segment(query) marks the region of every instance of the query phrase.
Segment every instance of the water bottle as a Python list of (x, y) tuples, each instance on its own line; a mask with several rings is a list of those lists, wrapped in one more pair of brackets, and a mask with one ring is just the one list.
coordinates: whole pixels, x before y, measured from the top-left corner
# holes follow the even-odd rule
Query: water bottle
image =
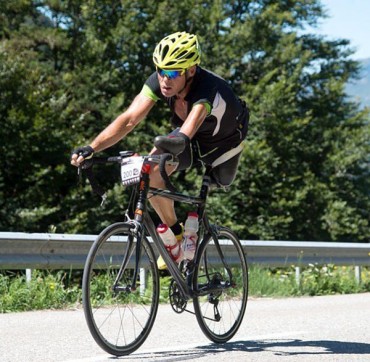
[(157, 227), (157, 231), (163, 242), (167, 250), (170, 254), (173, 260), (179, 263), (183, 260), (183, 251), (181, 247), (181, 244), (177, 241), (176, 237), (170, 228), (165, 224), (161, 224)]
[(184, 255), (184, 259), (191, 260), (194, 258), (197, 242), (198, 237), (197, 233), (199, 226), (198, 218), (198, 214), (195, 212), (189, 212), (184, 227), (184, 238), (183, 243)]

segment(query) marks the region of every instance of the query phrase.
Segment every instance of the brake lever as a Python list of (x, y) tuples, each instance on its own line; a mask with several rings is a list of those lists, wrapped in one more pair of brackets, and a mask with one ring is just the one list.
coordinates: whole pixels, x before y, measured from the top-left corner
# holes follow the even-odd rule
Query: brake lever
[(77, 173), (79, 181), (80, 183), (82, 180), (82, 170), (81, 166), (78, 166), (77, 171)]

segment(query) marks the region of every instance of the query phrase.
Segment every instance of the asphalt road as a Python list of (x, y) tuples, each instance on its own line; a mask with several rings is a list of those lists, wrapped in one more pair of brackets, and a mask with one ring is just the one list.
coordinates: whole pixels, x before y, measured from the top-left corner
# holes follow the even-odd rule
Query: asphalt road
[(249, 299), (246, 315), (238, 334), (226, 345), (214, 345), (202, 334), (194, 316), (188, 313), (175, 314), (168, 305), (161, 306), (153, 329), (149, 337), (142, 347), (132, 355), (116, 359), (103, 351), (96, 345), (87, 328), (82, 310), (52, 311), (0, 314), (0, 362), (77, 362), (148, 361), (263, 361), (370, 361), (370, 293), (365, 294), (279, 299)]

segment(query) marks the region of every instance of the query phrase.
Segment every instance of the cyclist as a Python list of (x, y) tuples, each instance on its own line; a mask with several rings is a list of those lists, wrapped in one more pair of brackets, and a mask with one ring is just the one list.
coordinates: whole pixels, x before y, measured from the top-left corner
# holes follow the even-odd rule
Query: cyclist
[[(87, 146), (79, 147), (72, 152), (71, 164), (78, 167), (83, 160), (92, 157), (93, 153), (101, 151), (115, 144), (128, 134), (137, 124), (145, 118), (156, 103), (160, 100), (165, 101), (172, 111), (171, 123), (174, 128), (169, 137), (180, 137), (185, 140), (186, 145), (185, 149), (179, 156), (179, 164), (176, 171), (188, 169), (197, 161), (213, 166), (212, 177), (214, 182), (220, 186), (229, 186), (234, 180), (243, 146), (242, 142), (247, 134), (249, 118), (249, 110), (245, 103), (236, 96), (226, 81), (217, 75), (199, 66), (201, 58), (199, 43), (196, 35), (183, 32), (177, 32), (163, 38), (156, 46), (153, 55), (153, 61), (157, 70), (147, 79), (141, 91), (135, 98), (129, 107), (109, 125)], [(180, 243), (182, 239), (183, 228), (177, 218), (172, 200), (157, 196), (150, 198), (151, 204), (163, 222), (170, 227)], [(156, 165), (151, 172), (151, 187), (164, 188), (164, 182)], [(167, 268), (161, 257), (158, 261), (159, 270)], [(161, 153), (155, 147), (150, 153)], [(170, 174), (176, 170), (172, 168), (168, 173)]]

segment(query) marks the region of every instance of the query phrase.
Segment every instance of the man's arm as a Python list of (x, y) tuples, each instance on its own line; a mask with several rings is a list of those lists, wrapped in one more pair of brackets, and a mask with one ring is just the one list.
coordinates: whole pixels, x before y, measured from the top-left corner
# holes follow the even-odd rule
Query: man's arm
[(180, 132), (184, 134), (189, 137), (190, 140), (195, 134), (203, 122), (206, 117), (208, 113), (208, 111), (206, 105), (202, 103), (198, 104), (196, 104), (192, 109), (187, 118), (181, 127)]
[[(154, 105), (156, 103), (151, 99), (142, 94), (138, 94), (133, 101), (127, 110), (121, 114), (108, 126), (93, 140), (89, 146), (93, 149), (93, 152), (99, 152), (115, 144), (119, 141), (135, 128), (147, 115)], [(75, 153), (71, 158), (71, 164), (78, 167), (84, 159), (84, 157)]]
[(127, 110), (121, 114), (108, 126), (94, 139), (90, 145), (97, 153), (115, 144), (119, 141), (135, 128), (147, 115), (154, 105), (154, 101), (139, 93), (135, 98)]

